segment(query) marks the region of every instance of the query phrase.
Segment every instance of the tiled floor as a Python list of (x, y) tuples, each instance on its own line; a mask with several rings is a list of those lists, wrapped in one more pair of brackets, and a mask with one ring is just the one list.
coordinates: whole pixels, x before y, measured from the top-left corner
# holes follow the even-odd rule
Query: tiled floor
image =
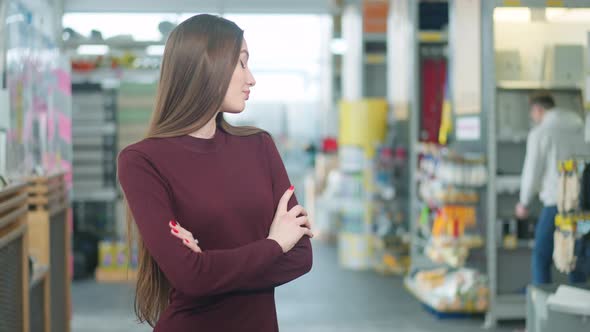
[[(383, 277), (371, 272), (353, 272), (340, 269), (337, 264), (336, 252), (334, 248), (315, 242), (314, 247), (314, 267), (311, 273), (289, 284), (277, 289), (277, 307), (281, 332), (358, 332), (399, 331), (408, 332), (445, 331), (462, 332), (482, 330), (483, 319), (438, 320), (424, 310), (403, 288), (401, 279)], [(128, 332), (151, 331), (149, 326), (140, 326), (135, 323), (132, 311), (133, 291), (130, 286), (97, 284), (93, 280), (74, 283), (73, 290), (74, 316), (73, 321), (73, 332)], [(514, 327), (505, 327), (493, 331), (512, 331)]]

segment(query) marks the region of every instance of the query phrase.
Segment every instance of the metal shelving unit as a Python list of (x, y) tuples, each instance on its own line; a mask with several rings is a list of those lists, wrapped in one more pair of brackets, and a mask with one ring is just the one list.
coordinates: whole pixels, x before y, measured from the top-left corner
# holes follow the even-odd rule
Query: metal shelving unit
[[(446, 266), (431, 261), (422, 251), (424, 240), (419, 237), (419, 231), (416, 221), (418, 217), (420, 208), (423, 204), (419, 199), (416, 187), (422, 176), (418, 170), (419, 147), (421, 115), (420, 88), (417, 83), (415, 87), (416, 92), (412, 96), (411, 104), (414, 105), (410, 113), (410, 167), (410, 230), (412, 238), (411, 248), (412, 264), (411, 269), (415, 270), (442, 267)], [(420, 32), (416, 30), (414, 35), (415, 39), (415, 58), (419, 59), (419, 52), (426, 47), (437, 47), (439, 52), (438, 56), (444, 56), (447, 60), (447, 76), (453, 81), (452, 73), (453, 59), (452, 43), (446, 33), (435, 33), (426, 31)], [(472, 188), (478, 192), (480, 199), (476, 204), (478, 219), (478, 230), (484, 237), (486, 230), (485, 223), (486, 200), (487, 186)], [(483, 153), (485, 149), (485, 140), (482, 136), (482, 140), (469, 142), (465, 141), (452, 143), (448, 146), (459, 153)], [(485, 273), (485, 265), (480, 254), (481, 249), (474, 249), (466, 265), (477, 269)], [(453, 25), (454, 6), (458, 6), (457, 1), (449, 1), (449, 24)], [(417, 60), (413, 67), (415, 77), (419, 77), (420, 71)], [(476, 114), (481, 120), (485, 124), (485, 116)], [(418, 26), (417, 17), (414, 22)]]
[[(506, 157), (521, 154), (520, 158), (524, 158), (527, 130), (508, 133), (501, 132), (502, 113), (498, 109), (502, 107), (498, 95), (507, 94), (515, 98), (521, 98), (533, 90), (548, 89), (556, 93), (557, 105), (563, 104), (570, 94), (579, 91), (580, 87), (537, 82), (515, 81), (505, 81), (497, 82), (495, 65), (494, 24), (493, 14), (496, 7), (506, 7), (515, 6), (535, 8), (544, 8), (553, 6), (571, 8), (585, 8), (589, 6), (588, 1), (580, 0), (546, 1), (542, 0), (497, 0), (493, 1), (481, 1), (482, 39), (481, 49), (483, 67), (482, 78), (482, 112), (486, 115), (485, 128), (489, 183), (487, 187), (487, 230), (486, 242), (487, 272), (490, 284), (489, 308), (486, 316), (485, 328), (493, 328), (502, 320), (524, 319), (526, 315), (526, 301), (524, 288), (530, 280), (530, 263), (533, 244), (532, 240), (518, 240), (514, 249), (503, 248), (497, 230), (499, 217), (510, 203), (515, 204), (518, 196), (520, 170), (522, 166), (522, 160)], [(515, 114), (522, 119), (528, 118), (528, 107), (525, 100), (523, 114)], [(499, 169), (503, 174), (498, 174)], [(538, 209), (539, 205), (532, 210)], [(522, 291), (517, 291), (522, 287)]]
[(75, 232), (79, 231), (92, 233), (99, 237), (115, 235), (116, 203), (119, 195), (117, 190), (116, 175), (117, 139), (118, 133), (116, 119), (117, 91), (112, 89), (106, 89), (100, 84), (86, 82), (73, 84), (73, 136), (74, 154), (73, 171), (74, 183), (73, 194), (75, 225)]

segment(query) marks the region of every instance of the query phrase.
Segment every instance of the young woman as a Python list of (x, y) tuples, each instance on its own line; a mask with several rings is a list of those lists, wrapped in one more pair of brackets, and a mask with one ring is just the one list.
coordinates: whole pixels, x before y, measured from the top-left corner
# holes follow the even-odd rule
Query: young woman
[(305, 209), (297, 204), (294, 192), (279, 154), (270, 136), (259, 129), (248, 127), (233, 127), (224, 121), (222, 112), (239, 113), (243, 110), (255, 81), (248, 67), (249, 52), (241, 29), (231, 21), (211, 15), (197, 15), (180, 24), (169, 36), (165, 48), (155, 109), (147, 138), (124, 149), (118, 157), (118, 176), (134, 221), (139, 231), (139, 267), (135, 303), (135, 310), (140, 322), (147, 322), (159, 332), (220, 331), (278, 331), (273, 289), (310, 271), (312, 265), (311, 232)]

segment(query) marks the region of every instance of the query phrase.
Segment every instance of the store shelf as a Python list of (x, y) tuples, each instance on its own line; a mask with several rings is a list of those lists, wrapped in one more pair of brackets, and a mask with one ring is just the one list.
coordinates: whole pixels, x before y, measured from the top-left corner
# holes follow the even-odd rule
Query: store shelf
[(512, 133), (504, 135), (503, 134), (499, 134), (497, 138), (497, 142), (500, 143), (510, 143), (519, 144), (526, 143), (527, 138), (528, 136), (528, 132), (523, 132), (525, 133)]
[(322, 208), (333, 211), (338, 210), (352, 209), (357, 210), (363, 209), (367, 206), (362, 198), (355, 199), (345, 198), (329, 198), (319, 197), (316, 204)]
[(133, 282), (137, 279), (137, 271), (133, 269), (126, 269), (114, 270), (102, 269), (98, 268), (95, 273), (96, 282), (105, 283)]
[(116, 126), (113, 122), (101, 125), (93, 125), (77, 126), (73, 128), (73, 135), (75, 140), (75, 136), (103, 135), (112, 135), (116, 133)]
[(423, 172), (417, 171), (415, 177), (415, 182), (418, 183), (428, 181), (436, 181), (441, 183), (447, 185), (453, 186), (458, 188), (473, 189), (478, 189), (486, 186), (487, 182), (483, 184), (473, 184), (459, 183), (445, 179), (437, 178), (436, 179), (432, 178), (436, 175), (430, 175)]
[(97, 83), (104, 84), (105, 88), (110, 87), (114, 88), (119, 86), (120, 82), (124, 81), (135, 82), (144, 82), (148, 83), (155, 82), (158, 80), (160, 73), (160, 68), (132, 69), (122, 68), (116, 69), (104, 68), (100, 68), (91, 71), (85, 72), (74, 71), (72, 74), (72, 83), (78, 84), (81, 83)]
[(520, 175), (503, 175), (496, 177), (496, 192), (499, 194), (516, 194), (520, 191), (521, 177)]
[(148, 41), (121, 40), (120, 40), (80, 40), (76, 41), (64, 41), (64, 47), (72, 49), (80, 46), (87, 45), (104, 45), (110, 48), (145, 48), (149, 46), (158, 45), (164, 45), (165, 41), (160, 40)]
[(578, 90), (582, 88), (581, 85), (563, 84), (559, 84), (551, 82), (529, 81), (499, 81), (496, 86), (498, 89), (515, 90), (538, 90), (542, 89), (553, 90)]
[(513, 251), (520, 250), (532, 250), (534, 246), (534, 240), (518, 240), (515, 247), (507, 247), (502, 245), (497, 247), (504, 253), (508, 253), (508, 254)]
[(533, 0), (495, 0), (495, 6), (500, 7), (506, 6), (509, 7), (518, 7), (541, 8), (551, 7), (570, 8), (589, 8), (588, 0), (549, 0), (545, 1)]
[(86, 150), (84, 151), (75, 151), (73, 164), (76, 167), (78, 163), (88, 162), (99, 163), (104, 162), (102, 161), (109, 160), (114, 161), (116, 157), (99, 150), (99, 151)]
[(454, 206), (476, 206), (479, 204), (479, 200), (477, 201), (455, 201), (447, 200), (449, 201), (433, 200), (428, 200), (420, 199), (418, 200), (421, 205), (426, 205), (429, 207), (433, 207)]
[(93, 190), (91, 191), (80, 191), (74, 189), (74, 201), (110, 201), (118, 199), (118, 193), (116, 189)]
[(422, 303), (428, 306), (434, 310), (440, 313), (455, 314), (480, 314), (485, 313), (485, 311), (469, 310), (443, 310), (439, 309), (437, 304), (427, 297), (426, 294), (417, 288), (414, 281), (409, 277), (404, 277), (404, 285), (406, 289)]
[[(412, 267), (413, 269), (418, 270), (425, 269), (444, 268), (448, 268), (448, 264), (436, 263), (434, 262), (424, 254), (420, 253), (419, 255), (415, 256), (412, 257), (412, 262), (411, 260)], [(418, 244), (412, 243), (413, 246), (418, 246)]]

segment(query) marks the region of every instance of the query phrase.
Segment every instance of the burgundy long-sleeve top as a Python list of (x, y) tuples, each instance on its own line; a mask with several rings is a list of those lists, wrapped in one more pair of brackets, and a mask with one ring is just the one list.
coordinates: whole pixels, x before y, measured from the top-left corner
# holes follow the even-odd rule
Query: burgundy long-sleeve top
[[(311, 270), (312, 262), (312, 250), (309, 238), (305, 235), (291, 251), (284, 253), (277, 242), (267, 238), (279, 200), (290, 184), (285, 168), (273, 140), (265, 133), (242, 137), (230, 135), (218, 127), (212, 139), (200, 139), (188, 135), (170, 138), (150, 138), (129, 146), (120, 153), (118, 160), (118, 176), (135, 221), (149, 253), (155, 260), (172, 286), (169, 306), (162, 314), (154, 330), (158, 332), (252, 331), (263, 332), (278, 331), (274, 294), (274, 288), (297, 278)], [(170, 233), (169, 220), (176, 220), (199, 240), (202, 253), (194, 253)], [(297, 202), (294, 195), (289, 204), (290, 210)]]

